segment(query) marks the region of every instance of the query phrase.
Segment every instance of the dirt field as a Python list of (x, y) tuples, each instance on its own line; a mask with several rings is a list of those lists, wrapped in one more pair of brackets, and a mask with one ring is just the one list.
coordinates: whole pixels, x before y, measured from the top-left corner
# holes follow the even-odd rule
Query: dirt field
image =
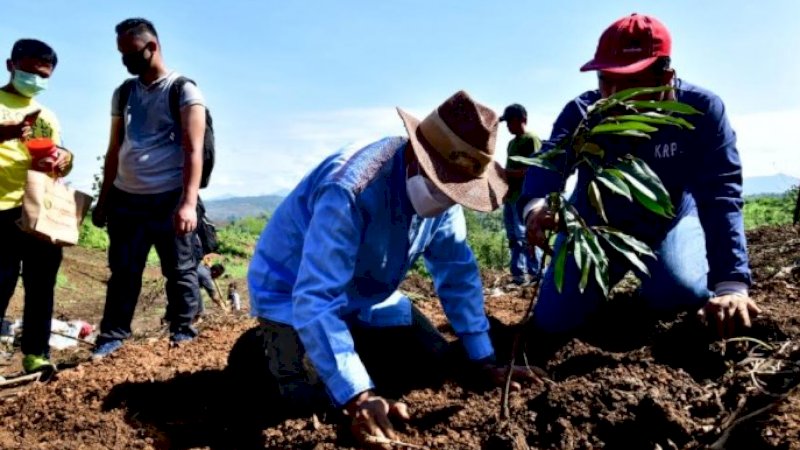
[[(403, 396), (415, 418), (401, 428), (402, 441), (426, 448), (453, 449), (593, 449), (673, 449), (677, 448), (800, 449), (800, 278), (800, 233), (788, 227), (759, 229), (747, 235), (756, 282), (752, 294), (764, 310), (749, 336), (754, 339), (724, 343), (713, 340), (690, 313), (677, 317), (651, 317), (639, 308), (634, 295), (624, 289), (597, 318), (595, 324), (575, 338), (558, 343), (530, 335), (527, 354), (531, 363), (545, 370), (551, 381), (511, 395), (511, 420), (499, 421), (500, 390), (468, 388), (456, 383), (411, 391)], [(64, 365), (56, 380), (13, 393), (0, 394), (0, 449), (91, 449), (290, 448), (323, 449), (349, 448), (349, 441), (333, 416), (281, 419), (282, 404), (263, 400), (258, 387), (234, 383), (225, 368), (229, 351), (239, 337), (256, 323), (250, 317), (213, 314), (201, 323), (202, 335), (196, 342), (171, 351), (159, 324), (165, 298), (153, 267), (137, 314), (137, 338), (113, 357), (97, 363), (88, 362), (88, 348), (57, 352), (55, 358)], [(66, 319), (83, 319), (96, 324), (101, 315), (107, 275), (103, 253), (70, 248), (62, 270), (66, 278), (57, 291), (57, 316)], [(487, 310), (496, 319), (494, 335), (497, 349), (507, 357), (511, 332), (505, 325), (517, 322), (527, 306), (529, 292), (495, 290), (503, 281), (487, 273)], [(445, 334), (451, 332), (427, 282), (417, 279), (403, 284)], [(16, 297), (8, 316), (18, 316), (20, 299)], [(0, 375), (19, 370), (17, 364), (0, 368)]]

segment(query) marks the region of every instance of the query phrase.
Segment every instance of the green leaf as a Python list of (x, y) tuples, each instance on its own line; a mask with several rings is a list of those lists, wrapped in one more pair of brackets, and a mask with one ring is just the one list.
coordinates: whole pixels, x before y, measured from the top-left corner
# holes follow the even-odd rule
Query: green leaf
[(560, 171), (557, 167), (548, 161), (539, 156), (532, 157), (516, 156), (511, 156), (510, 160), (522, 163), (528, 165), (534, 166), (554, 171)]
[(608, 98), (603, 98), (590, 105), (587, 109), (587, 115), (592, 115), (597, 114), (606, 110), (612, 107), (620, 104), (620, 102), (616, 100), (612, 100)]
[(672, 90), (673, 86), (668, 86), (648, 87), (636, 87), (623, 90), (616, 93), (608, 97), (608, 101), (614, 101), (623, 102), (637, 96), (663, 92)]
[(676, 126), (681, 128), (692, 129), (696, 128), (690, 122), (680, 117), (675, 117), (655, 112), (648, 112), (635, 115), (623, 115), (609, 118), (604, 120), (634, 121), (638, 121), (646, 123), (665, 125)]
[(583, 241), (582, 229), (576, 229), (571, 234), (573, 238), (573, 255), (576, 265), (579, 269), (583, 267), (584, 261), (589, 258), (588, 252), (583, 251), (586, 249), (580, 245)]
[(592, 265), (592, 259), (590, 256), (591, 250), (584, 237), (584, 230), (581, 229), (576, 232), (574, 236), (573, 248), (576, 264), (581, 273), (579, 289), (582, 294), (588, 284), (588, 275)]
[(560, 147), (556, 147), (551, 150), (538, 154), (537, 153), (537, 157), (545, 161), (550, 161), (566, 153), (565, 149)]
[[(634, 198), (643, 206), (647, 209), (657, 214), (667, 218), (672, 218), (674, 215), (671, 202), (668, 197), (662, 197), (662, 192), (656, 193), (657, 187), (648, 176), (632, 168), (630, 164), (621, 163), (614, 165), (615, 169), (605, 169), (611, 171), (614, 175), (621, 174), (625, 181), (630, 187)], [(659, 185), (663, 190), (663, 186), (658, 181)]]
[(622, 240), (617, 237), (617, 236), (610, 234), (599, 233), (610, 246), (628, 260), (631, 264), (642, 272), (649, 276), (649, 270), (642, 260), (638, 257), (635, 251)]
[(632, 236), (624, 233), (614, 228), (606, 226), (599, 226), (595, 228), (600, 232), (615, 236), (625, 242), (630, 247), (634, 249), (637, 253), (652, 257), (656, 257), (652, 250), (648, 245)]
[(605, 153), (602, 148), (598, 145), (594, 143), (589, 142), (584, 144), (578, 152), (579, 153), (586, 153), (598, 156), (602, 159)]
[(614, 165), (615, 169), (606, 169), (605, 171), (610, 172), (612, 175), (617, 176), (625, 181), (631, 189), (631, 191), (637, 199), (641, 196), (643, 196), (649, 199), (653, 202), (657, 202), (658, 198), (654, 192), (643, 182), (637, 177), (622, 169), (621, 165)]
[(645, 184), (639, 179), (627, 171), (622, 170), (621, 164), (615, 165), (620, 169), (605, 169), (614, 175), (623, 178), (628, 185), (635, 200), (647, 209), (657, 214), (667, 218), (672, 218), (672, 210), (668, 210), (666, 205), (662, 205), (658, 200), (658, 196)]
[(650, 139), (650, 135), (641, 131), (635, 130), (627, 130), (623, 131), (617, 132), (611, 134), (622, 136), (635, 137), (639, 138)]
[(571, 239), (568, 237), (562, 244), (554, 262), (554, 279), (556, 286), (558, 292), (561, 293), (563, 288), (566, 258), (567, 252), (567, 248), (569, 244)]
[(590, 256), (594, 264), (594, 274), (597, 282), (605, 297), (608, 297), (609, 289), (608, 261), (605, 252), (600, 245), (594, 232), (590, 230), (584, 230), (586, 241), (590, 250)]
[(599, 190), (596, 185), (595, 181), (590, 181), (588, 188), (588, 193), (590, 202), (605, 223), (608, 223), (608, 221), (602, 200)]
[(626, 121), (622, 122), (616, 121), (612, 123), (602, 123), (592, 128), (590, 132), (591, 135), (612, 133), (617, 134), (626, 131), (639, 131), (647, 133), (657, 131), (657, 128), (642, 122), (636, 121)]
[(673, 112), (690, 115), (695, 114), (701, 114), (701, 112), (687, 104), (675, 101), (670, 100), (666, 101), (632, 101), (627, 103), (637, 109), (652, 109)]
[(584, 228), (585, 226), (580, 215), (568, 199), (562, 197), (560, 201), (561, 207), (560, 214), (564, 221), (564, 227), (571, 233), (578, 229)]
[(606, 170), (604, 170), (596, 174), (596, 180), (598, 181), (611, 191), (626, 198), (630, 201), (632, 200), (630, 189), (626, 183), (620, 178), (613, 175)]
[(657, 174), (642, 160), (627, 154), (626, 158), (621, 159), (621, 163), (614, 166), (625, 172), (635, 177), (649, 188), (656, 196), (656, 201), (667, 214), (674, 215), (674, 208), (669, 194)]
[(651, 198), (640, 191), (633, 189), (632, 192), (634, 199), (648, 210), (656, 214), (666, 218), (672, 218), (673, 214), (665, 209), (661, 204)]

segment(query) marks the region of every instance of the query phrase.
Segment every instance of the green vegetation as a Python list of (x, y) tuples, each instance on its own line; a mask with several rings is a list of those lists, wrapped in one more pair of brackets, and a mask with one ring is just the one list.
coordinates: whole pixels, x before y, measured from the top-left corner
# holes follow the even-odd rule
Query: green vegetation
[(95, 227), (92, 223), (89, 215), (86, 220), (83, 221), (79, 237), (79, 245), (83, 247), (88, 248), (104, 250), (108, 248), (109, 242), (106, 230)]
[(220, 244), (220, 254), (248, 258), (252, 255), (257, 241), (269, 218), (268, 214), (252, 217), (247, 217), (235, 220), (227, 225), (218, 229), (218, 236)]
[(465, 210), (465, 214), (468, 232), (467, 239), (481, 268), (503, 269), (508, 266), (510, 259), (510, 254), (503, 221), (502, 208), (490, 213), (481, 213)]
[(792, 223), (792, 216), (798, 194), (798, 187), (795, 187), (784, 193), (777, 195), (761, 195), (746, 197), (744, 207), (744, 221), (747, 230), (764, 226), (777, 225), (786, 225)]
[[(468, 240), (480, 267), (501, 270), (505, 269), (509, 262), (509, 254), (501, 210), (490, 213), (482, 213), (465, 210), (465, 214), (468, 232)], [(239, 219), (219, 228), (220, 253), (228, 275), (235, 278), (243, 278), (246, 274), (248, 261), (268, 220), (268, 214), (255, 217), (248, 217)], [(767, 225), (785, 225), (791, 223), (794, 206), (798, 193), (798, 187), (783, 194), (754, 196), (745, 198), (744, 212), (746, 229), (750, 229)], [(107, 230), (94, 227), (89, 220), (85, 220), (82, 226), (79, 245), (84, 247), (105, 250), (108, 246)], [(420, 257), (412, 269), (412, 273), (428, 275)], [(158, 259), (153, 249), (148, 259), (148, 265), (158, 265)], [(60, 287), (68, 284), (66, 277), (59, 275)]]
[(56, 283), (56, 287), (62, 289), (72, 289), (72, 286), (67, 276), (60, 272), (57, 274)]

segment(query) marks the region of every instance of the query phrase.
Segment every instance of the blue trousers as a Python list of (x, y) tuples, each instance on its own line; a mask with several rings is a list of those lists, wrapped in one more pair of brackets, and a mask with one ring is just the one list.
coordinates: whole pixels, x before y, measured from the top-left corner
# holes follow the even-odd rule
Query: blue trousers
[[(683, 217), (653, 249), (657, 258), (643, 257), (651, 276), (637, 273), (642, 282), (640, 295), (650, 308), (661, 311), (700, 309), (712, 295), (707, 286), (708, 263), (706, 257), (705, 236), (697, 216), (693, 214)], [(579, 291), (580, 272), (571, 254), (567, 256), (562, 293), (557, 291), (554, 281), (554, 269), (551, 264), (546, 271), (541, 290), (534, 312), (534, 321), (537, 328), (545, 332), (554, 333), (569, 332), (584, 324), (604, 300), (601, 290), (592, 277), (584, 292)], [(618, 283), (630, 267), (625, 260), (612, 258), (609, 264), (609, 275), (610, 287)], [(565, 241), (565, 235), (559, 235), (554, 246), (554, 255)]]
[(507, 202), (503, 207), (503, 212), (504, 224), (511, 253), (510, 268), (511, 274), (514, 280), (521, 280), (526, 274), (534, 276), (538, 275), (539, 267), (539, 250), (534, 251), (530, 251), (526, 245), (525, 232), (525, 228), (513, 202)]

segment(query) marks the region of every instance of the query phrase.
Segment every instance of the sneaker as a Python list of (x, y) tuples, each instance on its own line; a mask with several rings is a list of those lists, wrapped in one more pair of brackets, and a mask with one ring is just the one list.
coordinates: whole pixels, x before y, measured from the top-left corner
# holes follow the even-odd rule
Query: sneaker
[(188, 332), (178, 332), (170, 335), (170, 346), (176, 346), (193, 340), (196, 338), (196, 334)]
[(92, 355), (92, 359), (97, 360), (101, 359), (111, 354), (121, 348), (123, 344), (121, 340), (116, 339), (114, 340), (110, 340), (96, 346), (94, 350)]
[(43, 372), (42, 379), (49, 379), (56, 371), (56, 367), (49, 359), (42, 355), (25, 355), (22, 362), (23, 368), (24, 371), (29, 374), (37, 372)]

